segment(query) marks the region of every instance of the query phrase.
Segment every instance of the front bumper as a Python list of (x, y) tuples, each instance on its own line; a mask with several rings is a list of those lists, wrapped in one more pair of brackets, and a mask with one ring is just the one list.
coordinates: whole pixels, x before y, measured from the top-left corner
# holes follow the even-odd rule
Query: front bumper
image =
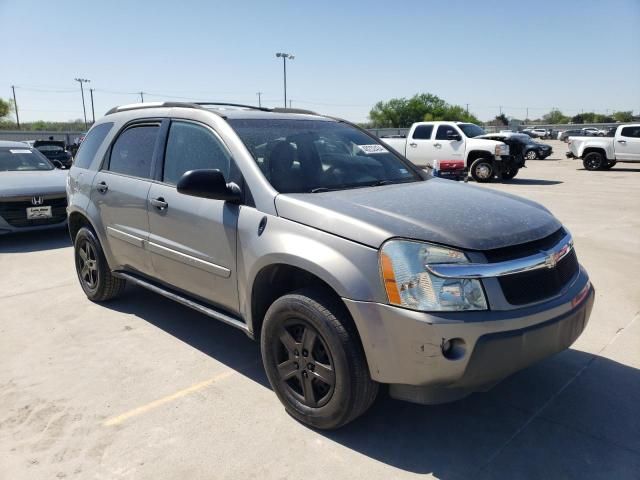
[[(593, 304), (594, 292), (585, 271), (581, 269), (578, 279), (559, 297), (533, 306), (503, 311), (423, 313), (377, 303), (345, 300), (360, 334), (372, 377), (375, 381), (391, 384), (391, 396), (419, 403), (439, 403), (463, 397), (474, 391), (486, 390), (504, 378), (540, 360), (569, 347), (583, 331), (588, 321)], [(447, 358), (443, 352), (443, 343), (457, 339), (457, 350)]]

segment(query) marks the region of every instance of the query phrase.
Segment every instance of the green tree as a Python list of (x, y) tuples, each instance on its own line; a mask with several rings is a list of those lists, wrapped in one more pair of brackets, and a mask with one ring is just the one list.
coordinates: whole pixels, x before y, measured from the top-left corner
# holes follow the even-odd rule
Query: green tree
[(618, 122), (629, 122), (633, 121), (633, 115), (632, 111), (618, 111), (613, 114), (614, 119)]
[(462, 107), (450, 104), (433, 94), (425, 93), (415, 95), (409, 99), (405, 98), (395, 98), (385, 102), (381, 101), (375, 104), (369, 114), (372, 126), (378, 128), (391, 127), (398, 128), (409, 127), (413, 122), (436, 120), (445, 120), (479, 122), (476, 117), (466, 112)]
[(549, 124), (563, 124), (569, 122), (570, 118), (564, 115), (563, 115), (561, 111), (557, 109), (553, 109), (552, 111), (546, 114), (542, 117), (543, 122)]
[(581, 114), (577, 114), (571, 118), (571, 123), (576, 124), (581, 124), (585, 123), (584, 120), (584, 116)]
[(13, 110), (11, 101), (7, 101), (0, 98), (0, 119), (3, 119), (9, 115)]
[(510, 123), (509, 122), (505, 114), (503, 113), (495, 117), (495, 121), (502, 125), (506, 126)]

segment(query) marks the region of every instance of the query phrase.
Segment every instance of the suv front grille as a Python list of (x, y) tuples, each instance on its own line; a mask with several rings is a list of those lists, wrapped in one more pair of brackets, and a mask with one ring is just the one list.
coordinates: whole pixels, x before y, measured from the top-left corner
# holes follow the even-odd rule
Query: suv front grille
[(572, 249), (565, 257), (560, 260), (554, 268), (545, 268), (522, 273), (504, 276), (498, 278), (501, 287), (506, 300), (513, 305), (523, 305), (543, 300), (558, 295), (577, 273), (579, 269), (579, 264), (574, 250)]
[(30, 200), (21, 199), (17, 200), (4, 199), (0, 200), (0, 216), (8, 223), (12, 226), (17, 228), (50, 225), (63, 222), (66, 218), (67, 196), (51, 198), (43, 195), (43, 202), (42, 206), (46, 206), (50, 205), (52, 208), (52, 218), (31, 219), (27, 219), (27, 209), (34, 206)]

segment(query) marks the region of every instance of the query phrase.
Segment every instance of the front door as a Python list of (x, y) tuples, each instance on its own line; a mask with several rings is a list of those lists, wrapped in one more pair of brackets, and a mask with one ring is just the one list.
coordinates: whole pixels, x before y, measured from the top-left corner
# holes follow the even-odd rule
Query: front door
[[(464, 161), (464, 142), (462, 134), (454, 126), (444, 124), (438, 126), (433, 144), (434, 150), (434, 159), (442, 160), (446, 161), (451, 160)], [(452, 134), (460, 136), (460, 140), (453, 140), (449, 139)]]
[(216, 304), (232, 312), (239, 311), (236, 278), (236, 233), (239, 206), (222, 201), (188, 196), (177, 192), (176, 184), (186, 171), (198, 169), (218, 169), (229, 179), (232, 162), (230, 153), (217, 135), (208, 127), (196, 122), (173, 120), (169, 129), (165, 153), (163, 170), (159, 176), (160, 183), (154, 183), (149, 190), (149, 221), (150, 229), (149, 248), (156, 277), (168, 285)]
[(149, 253), (145, 247), (149, 236), (149, 226), (147, 206), (147, 198), (151, 183), (153, 159), (160, 128), (160, 122), (145, 122), (131, 125), (119, 134), (111, 148), (107, 162), (94, 178), (91, 195), (92, 200), (98, 211), (115, 264), (110, 266), (115, 269), (128, 269), (151, 275), (153, 270)]
[(622, 161), (636, 161), (640, 162), (640, 126), (628, 126), (622, 128), (620, 135), (616, 136), (614, 140), (615, 159)]

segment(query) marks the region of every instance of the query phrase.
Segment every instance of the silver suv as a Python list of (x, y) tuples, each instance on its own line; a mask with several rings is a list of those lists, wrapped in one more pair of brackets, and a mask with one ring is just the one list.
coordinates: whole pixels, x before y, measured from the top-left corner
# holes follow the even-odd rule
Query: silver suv
[(570, 234), (549, 211), (534, 202), (474, 186), (432, 178), (369, 133), (345, 121), (296, 110), (272, 110), (240, 106), (165, 103), (131, 105), (113, 109), (93, 126), (82, 145), (68, 180), (69, 228), (75, 247), (75, 263), (80, 283), (89, 300), (109, 301), (122, 292), (126, 282), (142, 286), (242, 330), (260, 342), (264, 368), (275, 393), (293, 417), (316, 428), (338, 428), (365, 412), (374, 400), (381, 384), (389, 384), (392, 397), (425, 404), (450, 401), (489, 387), (514, 372), (570, 346), (586, 326), (595, 296), (586, 271), (578, 263)]

